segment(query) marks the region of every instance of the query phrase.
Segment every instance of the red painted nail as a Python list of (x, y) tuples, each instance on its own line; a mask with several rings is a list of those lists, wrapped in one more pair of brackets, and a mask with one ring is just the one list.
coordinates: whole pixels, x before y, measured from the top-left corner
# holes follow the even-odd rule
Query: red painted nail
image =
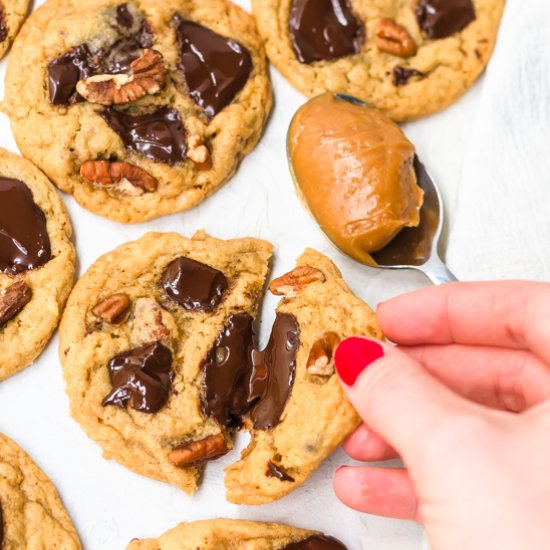
[(338, 347), (335, 354), (335, 362), (336, 370), (342, 381), (348, 386), (352, 386), (365, 368), (384, 356), (384, 349), (378, 342), (358, 337), (352, 337), (343, 341)]

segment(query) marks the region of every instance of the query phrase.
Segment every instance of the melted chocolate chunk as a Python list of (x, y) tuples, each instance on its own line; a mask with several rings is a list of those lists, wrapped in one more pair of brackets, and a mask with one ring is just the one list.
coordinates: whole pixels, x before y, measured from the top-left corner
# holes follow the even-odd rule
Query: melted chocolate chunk
[(48, 68), (48, 75), (50, 100), (53, 105), (70, 105), (84, 100), (76, 91), (76, 85), (79, 80), (86, 79), (93, 75), (96, 68), (93, 63), (91, 52), (86, 45), (79, 45), (68, 52), (49, 63)]
[(0, 177), (0, 271), (9, 275), (13, 275), (42, 266), (51, 259), (51, 250), (50, 241), (47, 230), (47, 222), (44, 214), (34, 201), (31, 191), (23, 182), (13, 179)]
[(179, 257), (171, 262), (164, 271), (161, 281), (162, 286), (168, 298), (188, 310), (208, 312), (214, 310), (220, 302), (228, 285), (226, 277), (222, 272), (202, 263), (186, 257)]
[(415, 69), (402, 67), (403, 66), (396, 66), (393, 71), (393, 81), (396, 86), (402, 86), (407, 84), (410, 78), (415, 77), (420, 77), (424, 78), (426, 75), (422, 72)]
[(476, 19), (475, 9), (471, 0), (419, 0), (416, 10), (416, 14), (419, 25), (429, 38), (434, 39), (439, 39), (448, 37), (462, 30)]
[(116, 13), (116, 20), (122, 36), (110, 46), (92, 53), (86, 44), (81, 44), (48, 64), (48, 75), (50, 100), (53, 105), (68, 105), (85, 101), (76, 91), (77, 81), (86, 79), (96, 74), (117, 74), (129, 71), (130, 64), (139, 57), (142, 50), (152, 46), (152, 33), (147, 23), (143, 22), (139, 28), (132, 33), (131, 31), (135, 21), (126, 4), (118, 6)]
[(299, 345), (299, 328), (296, 318), (290, 314), (278, 313), (276, 318), (267, 347), (262, 351), (253, 351), (252, 357), (253, 363), (253, 370), (250, 388), (250, 401), (255, 403), (249, 413), (255, 429), (268, 429), (278, 424), (293, 385), (296, 366), (296, 356)]
[(289, 544), (290, 545), (285, 546), (283, 550), (347, 550), (346, 546), (335, 538), (321, 535), (314, 535), (302, 541)]
[(286, 472), (282, 467), (277, 465), (270, 461), (268, 461), (266, 475), (269, 477), (274, 477), (282, 481), (293, 482), (296, 480)]
[(324, 60), (331, 60), (358, 53), (361, 49), (365, 40), (365, 31), (363, 23), (353, 13), (349, 0), (293, 0), (290, 15), (289, 26), (294, 50), (299, 61), (306, 64)]
[(249, 387), (252, 370), (253, 328), (253, 320), (251, 316), (245, 313), (232, 314), (207, 356), (204, 365), (204, 374), (205, 394), (203, 404), (204, 413), (215, 418), (222, 426), (235, 427), (241, 427), (241, 417), (249, 409)]
[[(5, 20), (4, 11), (0, 4), (0, 43), (1, 43), (6, 39), (8, 34), (7, 32), (7, 28)], [(1, 545), (1, 540), (0, 543)]]
[(122, 4), (117, 7), (116, 12), (116, 19), (118, 26), (123, 28), (128, 29), (132, 27), (134, 23), (134, 18), (129, 9), (127, 4)]
[(278, 312), (267, 347), (262, 352), (254, 349), (253, 319), (247, 314), (239, 313), (231, 316), (207, 356), (204, 364), (205, 374), (205, 394), (203, 400), (203, 409), (206, 414), (215, 418), (222, 427), (241, 427), (241, 417), (249, 416), (253, 423), (255, 429), (268, 429), (278, 424), (293, 386), (296, 366), (296, 355), (299, 344), (299, 329), (296, 317)]
[(230, 104), (246, 83), (252, 70), (252, 59), (248, 50), (235, 40), (228, 39), (197, 23), (175, 16), (174, 20), (176, 33), (180, 51), (180, 66), (183, 72), (190, 96), (195, 103), (200, 106), (208, 117), (213, 117)]
[(105, 122), (118, 134), (127, 148), (137, 152), (150, 159), (173, 164), (184, 160), (186, 155), (185, 130), (179, 112), (175, 109), (164, 106), (150, 113), (139, 115), (132, 115), (126, 112), (110, 107), (99, 113)]
[(172, 368), (172, 352), (159, 341), (121, 354), (113, 358), (108, 364), (109, 374), (113, 389), (105, 398), (102, 403), (103, 406), (114, 405), (124, 408), (128, 406), (138, 411), (152, 413), (159, 411), (167, 402), (174, 374)]

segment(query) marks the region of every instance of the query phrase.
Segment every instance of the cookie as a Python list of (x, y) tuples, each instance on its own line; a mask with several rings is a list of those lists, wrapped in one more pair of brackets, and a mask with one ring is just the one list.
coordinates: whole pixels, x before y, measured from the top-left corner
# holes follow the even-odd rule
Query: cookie
[(486, 65), (493, 50), (505, 0), (252, 0), (253, 10), (270, 60), (297, 89), (311, 97), (325, 92), (344, 93), (363, 99), (395, 120), (402, 121), (419, 118), (441, 110), (457, 100), (476, 80)]
[(5, 109), (10, 117), (13, 131), (22, 154), (41, 168), (60, 189), (73, 195), (83, 207), (110, 219), (126, 223), (140, 222), (170, 213), (183, 211), (203, 201), (234, 174), (240, 162), (259, 140), (271, 106), (271, 90), (264, 50), (253, 17), (227, 0), (175, 0), (170, 2), (138, 0), (48, 0), (30, 16), (14, 45), (7, 72)]
[(201, 469), (200, 461), (185, 468), (177, 467), (169, 458), (173, 450), (183, 443), (210, 439), (213, 454), (227, 451), (231, 442), (214, 418), (207, 417), (202, 410), (202, 363), (230, 314), (255, 315), (267, 272), (272, 246), (266, 242), (253, 239), (217, 240), (200, 233), (190, 240), (179, 235), (149, 233), (137, 241), (121, 246), (98, 260), (77, 283), (68, 301), (60, 327), (60, 354), (73, 415), (90, 437), (102, 444), (106, 458), (113, 458), (136, 472), (177, 486), (189, 493), (195, 492)]
[(54, 548), (58, 550), (72, 550), (81, 548), (78, 536), (53, 484), (24, 451), (8, 438), (0, 434), (0, 549), (5, 550), (46, 550)]
[[(382, 335), (373, 311), (350, 291), (334, 263), (318, 252), (308, 248), (298, 259), (296, 270), (271, 281), (270, 288), (272, 292), (284, 296), (277, 309), (277, 320), (294, 319), (298, 328), (296, 337), (299, 342), (294, 354), (294, 366), (289, 374), (291, 389), (286, 400), (279, 409), (264, 398), (262, 407), (251, 415), (251, 444), (243, 451), (241, 460), (226, 469), (225, 482), (228, 500), (234, 503), (252, 505), (274, 501), (289, 493), (306, 480), (313, 472), (342, 442), (358, 425), (360, 420), (350, 403), (345, 397), (338, 378), (334, 373), (332, 355), (340, 340), (353, 335), (381, 339)], [(272, 395), (282, 395), (284, 386), (280, 383)], [(268, 417), (267, 413), (274, 410), (277, 416)]]
[(332, 353), (340, 338), (354, 334), (381, 337), (373, 312), (349, 291), (333, 263), (318, 253), (308, 250), (300, 259), (300, 268), (273, 289), (286, 294), (279, 308), (269, 341), (264, 351), (255, 348), (254, 320), (260, 304), (272, 249), (271, 244), (251, 238), (221, 241), (199, 233), (190, 240), (176, 234), (151, 234), (117, 249), (98, 260), (74, 287), (60, 326), (60, 352), (73, 416), (103, 448), (105, 454), (137, 472), (175, 485), (193, 494), (205, 464), (231, 451), (235, 429), (252, 430), (252, 442), (241, 461), (228, 469), (226, 480), (229, 501), (252, 504), (279, 499), (303, 482), (358, 424), (359, 419), (344, 396), (332, 364)]
[(180, 524), (157, 539), (134, 540), (127, 546), (127, 550), (214, 550), (230, 548), (245, 548), (249, 550), (346, 550), (346, 546), (334, 538), (315, 531), (309, 531), (281, 524), (249, 521), (243, 520), (213, 519)]
[(73, 284), (75, 253), (71, 240), (72, 228), (66, 211), (54, 187), (42, 173), (29, 162), (0, 148), (0, 357), (0, 381), (32, 363), (45, 347), (57, 325), (64, 305)]
[(0, 59), (5, 55), (17, 33), (27, 14), (29, 0), (0, 0)]

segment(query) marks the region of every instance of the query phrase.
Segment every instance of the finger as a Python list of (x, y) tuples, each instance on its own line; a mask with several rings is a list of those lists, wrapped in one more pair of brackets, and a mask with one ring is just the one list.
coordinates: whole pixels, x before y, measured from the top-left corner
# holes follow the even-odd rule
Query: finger
[(420, 363), (439, 380), (454, 391), (466, 398), (486, 406), (513, 412), (522, 412), (550, 398), (550, 368), (529, 351), (491, 347), (460, 345), (446, 345), (444, 346), (424, 346), (402, 347), (401, 350)]
[(390, 460), (399, 457), (397, 451), (390, 446), (382, 437), (367, 426), (363, 424), (345, 441), (343, 447), (347, 454), (355, 460), (369, 462), (374, 462)]
[(547, 343), (550, 339), (550, 285), (543, 283), (511, 282), (457, 283), (431, 287), (398, 297), (381, 304), (378, 308), (377, 313), (383, 331), (390, 340), (405, 345), (460, 343), (465, 344), (531, 349), (544, 360), (550, 362), (550, 347)]
[(398, 451), (405, 461), (421, 461), (423, 449), (419, 443), (440, 431), (447, 431), (447, 425), (461, 414), (481, 413), (474, 404), (467, 401), (455, 394), (434, 378), (417, 362), (397, 348), (388, 344), (362, 338), (349, 338), (341, 343), (336, 350), (335, 357), (336, 369), (343, 383), (344, 391), (366, 424)]
[(399, 519), (414, 520), (419, 520), (418, 501), (413, 485), (406, 471), (401, 469), (392, 469), (369, 467), (352, 467), (346, 466), (339, 469), (335, 474), (333, 484), (336, 495), (346, 505), (354, 509), (371, 514)]

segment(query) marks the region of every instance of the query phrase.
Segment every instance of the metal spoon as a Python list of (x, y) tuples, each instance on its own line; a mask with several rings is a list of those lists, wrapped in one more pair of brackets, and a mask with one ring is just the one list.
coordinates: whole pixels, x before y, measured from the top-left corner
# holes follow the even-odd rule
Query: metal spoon
[[(444, 212), (442, 198), (438, 188), (433, 179), (419, 159), (415, 156), (415, 168), (418, 184), (424, 190), (424, 202), (420, 212), (420, 223), (418, 227), (404, 229), (385, 247), (376, 253), (370, 254), (373, 260), (371, 267), (383, 269), (412, 269), (423, 272), (434, 284), (441, 284), (457, 280), (442, 260), (438, 252), (444, 221)], [(342, 94), (335, 94), (336, 98), (362, 107), (373, 108), (372, 106), (354, 97)], [(289, 143), (290, 133), (287, 137), (287, 155), (291, 173), (295, 186), (299, 186), (293, 169)]]

